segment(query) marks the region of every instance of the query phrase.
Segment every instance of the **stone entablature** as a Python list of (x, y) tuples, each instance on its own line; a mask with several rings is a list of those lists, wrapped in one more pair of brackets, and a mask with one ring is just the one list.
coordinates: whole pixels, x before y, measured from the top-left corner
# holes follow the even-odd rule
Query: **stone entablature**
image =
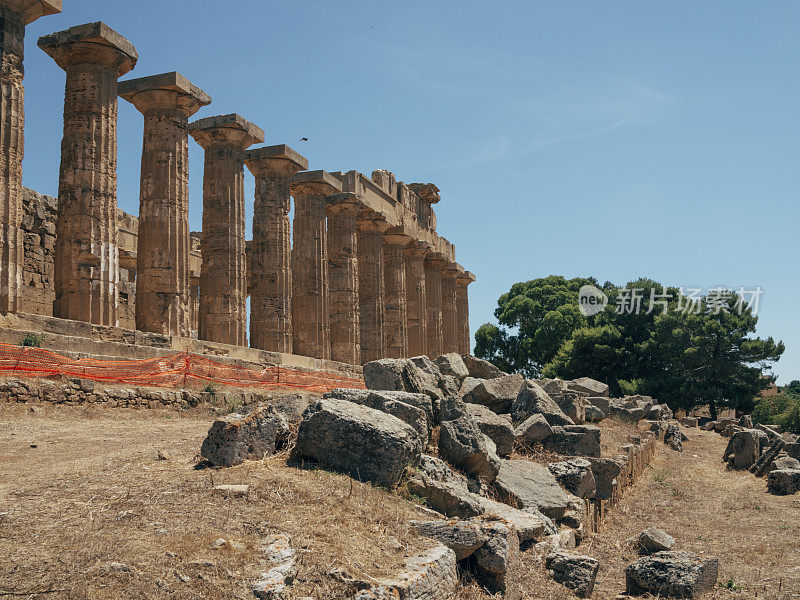
[[(133, 44), (101, 21), (80, 25), (39, 38), (38, 45), (65, 71), (64, 122), (58, 201), (21, 188), (24, 120), (22, 50), (26, 23), (61, 10), (60, 0), (0, 0), (3, 101), (0, 116), (6, 135), (0, 149), (0, 201), (0, 257), (0, 313), (31, 312), (99, 326), (135, 328), (139, 331), (243, 347), (248, 344), (246, 297), (251, 296), (249, 344), (261, 350), (357, 364), (381, 358), (463, 351), (469, 344), (467, 287), (475, 278), (455, 262), (455, 247), (438, 233), (433, 205), (442, 199), (434, 183), (402, 183), (388, 170), (375, 170), (370, 177), (356, 171), (331, 173), (308, 169), (308, 160), (283, 144), (247, 150), (265, 139), (263, 130), (235, 113), (188, 121), (202, 107), (211, 103), (211, 96), (175, 71), (118, 81), (136, 66), (139, 54)], [(117, 125), (119, 97), (133, 104), (144, 118), (139, 217), (128, 215), (117, 208)], [(193, 234), (188, 227), (189, 136), (204, 148), (203, 231)], [(256, 179), (254, 240), (245, 242), (245, 164)]]

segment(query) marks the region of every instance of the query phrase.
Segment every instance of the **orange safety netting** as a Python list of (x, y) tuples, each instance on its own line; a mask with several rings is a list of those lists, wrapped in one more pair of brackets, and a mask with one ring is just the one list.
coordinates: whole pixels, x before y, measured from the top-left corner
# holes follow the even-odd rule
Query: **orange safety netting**
[(363, 380), (321, 371), (303, 371), (277, 366), (272, 366), (259, 370), (219, 363), (206, 357), (188, 352), (159, 358), (135, 360), (116, 360), (72, 359), (46, 349), (0, 344), (0, 373), (34, 377), (46, 377), (56, 375), (89, 379), (94, 381), (164, 387), (185, 387), (200, 383), (211, 383), (238, 387), (291, 388), (322, 392), (337, 388), (365, 388)]

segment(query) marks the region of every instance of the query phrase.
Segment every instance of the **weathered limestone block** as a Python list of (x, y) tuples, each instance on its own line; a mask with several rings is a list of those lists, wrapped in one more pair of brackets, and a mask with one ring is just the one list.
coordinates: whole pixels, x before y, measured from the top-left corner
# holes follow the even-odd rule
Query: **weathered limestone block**
[(588, 457), (586, 458), (592, 465), (592, 470), (595, 480), (596, 486), (596, 490), (594, 498), (600, 500), (611, 499), (613, 491), (617, 478), (622, 471), (623, 463), (622, 459), (612, 458), (606, 458)]
[(137, 246), (136, 305), (136, 329), (143, 331), (187, 337), (190, 333), (189, 258), (188, 118), (211, 102), (211, 97), (176, 72), (120, 82), (118, 95), (133, 104), (144, 117), (144, 125)]
[(435, 361), (440, 371), (444, 375), (454, 376), (461, 383), (465, 378), (469, 376), (469, 372), (462, 358), (459, 353), (447, 353), (436, 358)]
[(0, 227), (0, 313), (17, 312), (20, 308), (23, 265), (23, 237), (21, 233), (21, 224), (23, 216), (22, 179), (22, 162), (24, 154), (24, 39), (26, 26), (41, 17), (61, 12), (62, 0), (1, 0), (0, 5), (0, 125), (3, 134), (0, 138)]
[(438, 600), (449, 597), (455, 590), (458, 578), (455, 553), (445, 545), (439, 545), (406, 561), (405, 569), (394, 579), (383, 581), (369, 589), (359, 592), (352, 600)]
[(588, 377), (583, 377), (567, 382), (568, 389), (575, 391), (587, 393), (591, 396), (598, 397), (609, 397), (609, 386), (606, 384)]
[(776, 495), (792, 495), (800, 490), (800, 470), (796, 469), (778, 469), (770, 472), (767, 477), (767, 489), (768, 493)]
[(490, 379), (506, 375), (502, 371), (493, 364), (487, 361), (466, 353), (462, 353), (462, 358), (468, 370), (468, 376), (477, 379)]
[(323, 466), (342, 471), (363, 481), (371, 481), (381, 485), (392, 486), (398, 483), (406, 467), (418, 463), (420, 455), (417, 432), (410, 426), (392, 415), (344, 400), (324, 399), (312, 405), (306, 410), (298, 432), (295, 449), (295, 457), (313, 459)]
[(477, 279), (474, 275), (468, 271), (459, 274), (456, 281), (456, 311), (457, 329), (458, 347), (457, 352), (467, 355), (470, 351), (469, 301), (468, 298), (468, 286)]
[(359, 310), (361, 345), (361, 361), (365, 363), (386, 357), (386, 342), (384, 329), (385, 321), (385, 280), (383, 235), (390, 225), (369, 213), (363, 213), (358, 220), (358, 240)]
[(253, 237), (250, 254), (250, 347), (274, 352), (293, 353), (292, 313), (292, 268), (291, 261), (290, 184), (292, 176), (299, 171), (307, 169), (309, 161), (286, 145), (275, 145), (245, 151), (245, 164), (255, 177), (255, 196), (253, 222)]
[(692, 552), (664, 551), (639, 559), (626, 568), (626, 593), (636, 595), (651, 594), (663, 597), (686, 598), (696, 598), (711, 590), (716, 586), (718, 574), (718, 561), (716, 557), (702, 558)]
[(483, 434), (477, 425), (471, 417), (466, 416), (458, 419), (447, 421), (440, 425), (439, 450), (443, 458), (468, 474), (486, 483), (492, 483), (500, 470), (500, 460), (497, 456), (487, 445)]
[(294, 354), (330, 360), (329, 290), (328, 285), (328, 258), (326, 197), (342, 192), (342, 182), (325, 171), (303, 171), (292, 176), (291, 193), (295, 200), (295, 212), (293, 226), (292, 278), (292, 318)]
[(251, 588), (254, 595), (258, 598), (264, 600), (285, 600), (288, 596), (288, 587), (297, 575), (297, 553), (291, 546), (291, 540), (285, 535), (274, 535), (267, 539), (261, 547), (263, 557), (260, 567), (268, 569), (260, 573), (259, 577)]
[(427, 304), (424, 260), (431, 248), (428, 244), (413, 241), (405, 247), (406, 285), (407, 303), (406, 301), (407, 318), (408, 356), (418, 356), (426, 354), (427, 340), (426, 326), (427, 320)]
[(489, 590), (493, 592), (502, 592), (505, 599), (510, 600), (518, 600), (521, 596), (519, 536), (513, 524), (499, 517), (485, 516), (474, 519), (488, 539), (474, 554), (478, 575)]
[(332, 360), (353, 364), (361, 364), (361, 339), (359, 305), (358, 238), (357, 219), (361, 209), (357, 196), (351, 193), (333, 194), (327, 198), (328, 231), (330, 340)]
[(459, 324), (457, 310), (457, 279), (463, 270), (455, 263), (446, 263), (442, 269), (441, 290), (442, 299), (441, 310), (442, 332), (442, 343), (441, 354), (459, 351)]
[(408, 349), (407, 283), (406, 274), (405, 248), (411, 240), (408, 236), (393, 230), (389, 230), (383, 235), (384, 249), (385, 305), (385, 323), (384, 327), (385, 335), (386, 356), (399, 358), (409, 356)]
[(596, 491), (596, 485), (591, 462), (582, 458), (576, 458), (565, 461), (548, 464), (548, 468), (562, 487), (572, 494), (580, 498), (594, 498)]
[(474, 404), (465, 404), (465, 409), (479, 427), (482, 433), (488, 437), (495, 443), (497, 454), (502, 457), (507, 457), (513, 452), (515, 439), (514, 430), (509, 419), (499, 415), (488, 409), (480, 405)]
[(64, 113), (64, 132), (59, 180), (59, 215), (57, 223), (54, 314), (58, 317), (112, 326), (117, 326), (118, 278), (117, 212), (117, 152), (118, 78), (133, 69), (138, 59), (137, 51), (130, 42), (101, 22), (78, 26), (40, 38), (37, 43), (66, 73)]
[(514, 422), (521, 422), (533, 415), (538, 414), (543, 415), (550, 425), (573, 425), (574, 423), (560, 408), (537, 382), (526, 379), (511, 407), (511, 414)]
[(263, 130), (236, 114), (204, 118), (189, 124), (189, 133), (205, 150), (203, 193), (202, 267), (200, 282), (199, 337), (204, 340), (241, 346), (246, 345), (246, 271), (244, 203), (244, 167), (245, 149), (264, 140)]
[(533, 444), (540, 443), (547, 439), (552, 433), (552, 428), (542, 414), (535, 414), (523, 421), (515, 430), (515, 440), (520, 443), (527, 446), (532, 446)]
[(653, 554), (657, 552), (672, 550), (675, 545), (675, 539), (656, 527), (651, 527), (646, 529), (630, 540), (634, 545), (640, 554)]
[(522, 510), (533, 509), (539, 510), (545, 515), (553, 519), (558, 519), (564, 516), (569, 504), (569, 496), (559, 485), (556, 479), (546, 466), (526, 460), (503, 460), (495, 484), (501, 499), (505, 502), (519, 506)]
[(552, 433), (544, 442), (544, 450), (567, 456), (576, 456), (599, 457), (601, 453), (601, 447), (600, 443), (601, 433), (599, 427), (592, 425), (568, 425), (563, 427), (555, 426)]
[(443, 353), (442, 310), (442, 270), (446, 263), (444, 257), (433, 251), (425, 259), (424, 265), (425, 271), (426, 306), (426, 355), (434, 359)]
[(201, 455), (216, 466), (232, 466), (249, 459), (258, 460), (275, 453), (276, 445), (288, 435), (288, 426), (285, 419), (271, 406), (262, 406), (248, 415), (233, 414), (216, 420), (210, 429), (201, 447)]
[(759, 439), (757, 435), (758, 431), (753, 429), (745, 429), (745, 430), (734, 433), (729, 440), (722, 460), (726, 462), (731, 469), (740, 470), (748, 469), (753, 466), (758, 459), (761, 453)]
[(411, 526), (418, 535), (433, 539), (448, 547), (455, 552), (456, 560), (462, 560), (469, 556), (488, 541), (488, 537), (482, 530), (478, 523), (467, 520), (449, 520), (447, 521), (428, 521), (424, 522), (412, 521)]
[(463, 402), (482, 405), (499, 414), (509, 413), (513, 404), (518, 396), (525, 381), (522, 375), (514, 374), (480, 381), (466, 393), (462, 396)]
[(557, 551), (547, 556), (545, 565), (553, 579), (571, 590), (580, 598), (591, 598), (599, 568), (599, 561), (592, 557), (574, 554), (562, 551)]

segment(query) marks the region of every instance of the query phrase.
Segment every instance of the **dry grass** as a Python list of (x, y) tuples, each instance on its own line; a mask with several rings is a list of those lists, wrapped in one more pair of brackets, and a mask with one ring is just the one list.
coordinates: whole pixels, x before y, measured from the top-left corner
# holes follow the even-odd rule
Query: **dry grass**
[[(101, 598), (252, 599), (249, 585), (258, 573), (259, 541), (270, 533), (287, 533), (300, 551), (300, 573), (292, 593), (317, 599), (342, 599), (356, 589), (327, 575), (337, 568), (362, 581), (394, 574), (403, 564), (404, 558), (430, 545), (429, 541), (413, 536), (406, 523), (422, 516), (411, 504), (386, 491), (332, 473), (288, 468), (280, 457), (227, 469), (195, 469), (197, 452), (213, 417), (200, 410), (188, 412), (38, 406), (34, 414), (25, 406), (0, 406), (0, 462), (3, 474), (0, 487), (0, 597), (13, 595), (34, 598)], [(212, 483), (249, 483), (251, 492), (247, 498), (224, 498), (211, 493)], [(155, 458), (159, 449), (169, 450), (173, 459), (161, 462)], [(214, 541), (223, 538), (235, 544), (215, 549)]]

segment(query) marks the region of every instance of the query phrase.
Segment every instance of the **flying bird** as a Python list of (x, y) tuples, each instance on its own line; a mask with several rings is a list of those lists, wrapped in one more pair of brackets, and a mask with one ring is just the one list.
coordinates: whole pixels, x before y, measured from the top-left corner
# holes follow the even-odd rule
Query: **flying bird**
[(303, 137), (298, 141), (308, 141), (308, 138), (307, 137)]

